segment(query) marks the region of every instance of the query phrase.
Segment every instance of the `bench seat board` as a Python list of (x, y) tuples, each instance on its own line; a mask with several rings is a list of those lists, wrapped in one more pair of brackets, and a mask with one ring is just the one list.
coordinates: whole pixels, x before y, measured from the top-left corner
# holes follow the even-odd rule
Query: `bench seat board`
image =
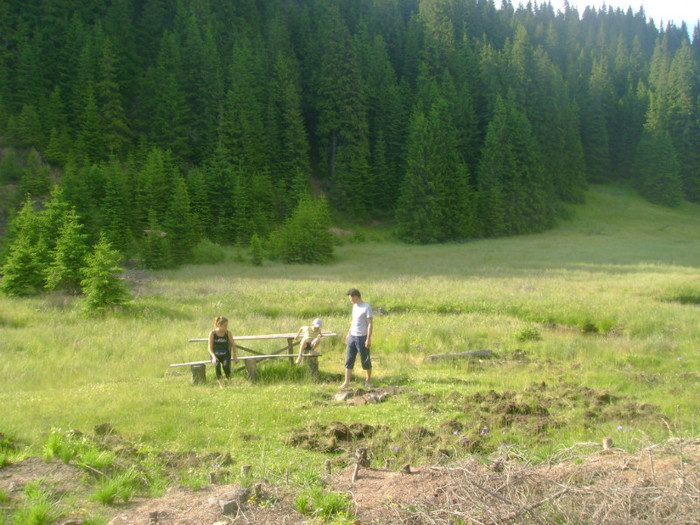
[[(240, 356), (236, 359), (241, 360), (260, 360), (270, 358), (279, 358), (284, 357), (289, 358), (290, 356), (286, 354), (271, 354), (269, 355)], [(204, 361), (199, 361), (183, 363), (171, 364), (168, 366), (173, 367), (185, 366), (202, 365), (211, 364), (211, 360)], [(318, 353), (310, 353), (301, 355), (305, 358), (310, 357), (318, 357), (322, 355)]]

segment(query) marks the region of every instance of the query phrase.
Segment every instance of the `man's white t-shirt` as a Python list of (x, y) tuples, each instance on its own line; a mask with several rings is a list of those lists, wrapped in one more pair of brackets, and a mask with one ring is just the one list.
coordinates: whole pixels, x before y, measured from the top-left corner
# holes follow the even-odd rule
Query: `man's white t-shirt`
[(353, 304), (352, 313), (352, 323), (350, 331), (350, 335), (355, 336), (366, 336), (368, 332), (368, 319), (373, 317), (371, 306), (365, 302), (357, 304)]

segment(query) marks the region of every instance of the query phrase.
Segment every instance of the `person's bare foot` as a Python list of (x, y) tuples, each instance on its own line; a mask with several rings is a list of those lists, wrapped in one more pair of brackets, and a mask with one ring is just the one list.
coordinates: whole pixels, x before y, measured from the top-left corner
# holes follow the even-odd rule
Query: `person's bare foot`
[(348, 388), (349, 386), (350, 385), (346, 382), (342, 384), (341, 384), (339, 388), (343, 389), (344, 388)]

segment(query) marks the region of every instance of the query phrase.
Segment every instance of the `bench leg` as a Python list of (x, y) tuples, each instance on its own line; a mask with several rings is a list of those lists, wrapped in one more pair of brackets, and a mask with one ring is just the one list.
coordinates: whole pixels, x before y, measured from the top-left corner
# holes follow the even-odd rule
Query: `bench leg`
[(249, 380), (253, 382), (257, 382), (257, 368), (256, 363), (254, 359), (248, 359), (244, 361)]
[(313, 356), (311, 357), (304, 358), (308, 361), (308, 364), (311, 376), (315, 379), (319, 378), (318, 377), (319, 372), (318, 363), (318, 358)]
[(206, 383), (206, 365), (200, 364), (198, 365), (191, 365), (192, 381), (192, 385), (202, 384)]
[(293, 344), (294, 339), (292, 338), (287, 338), (288, 346), (287, 345), (289, 356), (290, 354), (289, 360), (290, 364), (294, 364), (294, 360), (293, 355), (294, 351)]

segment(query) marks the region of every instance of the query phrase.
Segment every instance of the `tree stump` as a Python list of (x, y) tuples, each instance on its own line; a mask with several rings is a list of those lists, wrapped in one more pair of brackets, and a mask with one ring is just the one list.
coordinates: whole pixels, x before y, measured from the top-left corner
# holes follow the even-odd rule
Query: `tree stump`
[(202, 364), (197, 365), (191, 365), (192, 379), (192, 385), (202, 384), (206, 383), (206, 365)]

